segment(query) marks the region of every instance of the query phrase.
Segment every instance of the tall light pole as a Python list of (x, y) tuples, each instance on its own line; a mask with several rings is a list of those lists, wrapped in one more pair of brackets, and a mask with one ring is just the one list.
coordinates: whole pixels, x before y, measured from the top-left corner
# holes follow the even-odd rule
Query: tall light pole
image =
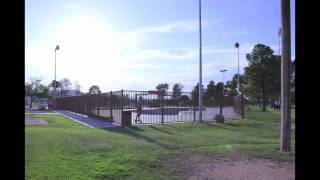
[(199, 49), (199, 122), (202, 122), (202, 37), (201, 20), (201, 0), (199, 0), (199, 40), (200, 44)]
[(223, 74), (222, 78), (223, 76), (222, 81), (223, 85), (224, 83), (224, 73), (228, 70), (224, 69), (219, 71), (222, 72), (222, 76)]
[(54, 85), (54, 109), (56, 109), (56, 51), (59, 50), (60, 50), (60, 48), (58, 44), (55, 49), (55, 69), (54, 78), (55, 76)]
[(279, 57), (281, 54), (281, 29), (280, 27), (278, 31), (279, 41)]
[(287, 152), (291, 150), (290, 145), (291, 147), (291, 133), (290, 100), (290, 71), (291, 57), (291, 53), (290, 24), (290, 0), (281, 0), (281, 27), (282, 35), (281, 42), (282, 46), (281, 51), (282, 49), (281, 56), (281, 141), (280, 150)]
[[(222, 72), (222, 97), (224, 100), (224, 73), (228, 70), (224, 69), (219, 71)], [(220, 101), (220, 115), (222, 115), (222, 104)]]
[(234, 46), (236, 46), (234, 47), (238, 49), (238, 84), (237, 85), (238, 91), (240, 94), (240, 80), (239, 67), (239, 46), (240, 46), (238, 42), (236, 42)]

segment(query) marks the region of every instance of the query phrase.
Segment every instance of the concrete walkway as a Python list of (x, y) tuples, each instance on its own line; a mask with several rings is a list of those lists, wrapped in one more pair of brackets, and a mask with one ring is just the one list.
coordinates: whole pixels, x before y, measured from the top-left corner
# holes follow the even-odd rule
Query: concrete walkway
[(89, 117), (75, 113), (69, 111), (61, 110), (56, 110), (55, 112), (59, 113), (59, 114), (64, 116), (68, 118), (78, 122), (86, 126), (93, 128), (104, 128), (115, 127), (119, 127), (119, 126), (114, 124), (109, 121), (96, 119), (94, 118)]

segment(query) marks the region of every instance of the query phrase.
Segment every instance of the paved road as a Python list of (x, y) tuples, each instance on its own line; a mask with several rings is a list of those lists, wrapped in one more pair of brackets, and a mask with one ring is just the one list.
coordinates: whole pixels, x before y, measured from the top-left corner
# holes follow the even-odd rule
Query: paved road
[(49, 123), (45, 120), (41, 119), (30, 118), (32, 117), (25, 116), (25, 124), (28, 125), (42, 124), (46, 124)]
[(49, 110), (45, 110), (31, 109), (25, 109), (25, 113), (29, 114), (36, 113), (55, 113), (53, 111)]

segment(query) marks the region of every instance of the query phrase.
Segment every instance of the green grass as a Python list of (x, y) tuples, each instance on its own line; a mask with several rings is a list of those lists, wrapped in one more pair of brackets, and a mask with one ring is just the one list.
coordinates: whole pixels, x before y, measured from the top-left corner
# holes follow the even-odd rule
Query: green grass
[(176, 155), (200, 154), (216, 156), (227, 156), (231, 154), (230, 148), (237, 151), (237, 155), (252, 157), (266, 158), (284, 161), (294, 161), (295, 157), (294, 113), (293, 111), (292, 138), (292, 153), (283, 153), (279, 152), (280, 134), (280, 116), (279, 112), (262, 112), (252, 106), (249, 112), (246, 112), (246, 119), (233, 121), (228, 121), (224, 124), (210, 123), (199, 124), (193, 123), (163, 125), (143, 126), (126, 128), (92, 129), (58, 115), (32, 115), (36, 118), (40, 118), (48, 120), (48, 125), (40, 125), (26, 126), (25, 145), (25, 169), (27, 179), (55, 179), (59, 178), (74, 179), (105, 179), (109, 178), (118, 179), (174, 179), (174, 168), (168, 168), (161, 165), (161, 157), (175, 156)]

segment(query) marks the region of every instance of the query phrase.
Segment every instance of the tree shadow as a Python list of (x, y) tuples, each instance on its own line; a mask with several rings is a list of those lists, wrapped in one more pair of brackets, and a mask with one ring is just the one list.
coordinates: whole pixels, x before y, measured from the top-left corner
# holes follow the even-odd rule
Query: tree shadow
[(210, 122), (211, 123), (202, 123), (208, 126), (211, 126), (224, 129), (228, 129), (230, 128), (223, 127), (219, 125), (215, 124), (214, 124)]
[(240, 127), (240, 125), (239, 124), (225, 123), (225, 125), (236, 127)]
[(133, 127), (124, 127), (106, 128), (100, 128), (106, 131), (113, 132), (113, 133), (117, 133), (126, 135), (130, 137), (136, 137), (134, 138), (145, 140), (146, 142), (154, 144), (168, 150), (175, 150), (180, 148), (176, 145), (172, 144), (165, 144), (158, 141), (153, 138), (143, 135), (137, 132), (140, 131), (144, 131), (140, 129), (142, 128), (131, 126)]
[(176, 135), (175, 134), (169, 131), (158, 128), (152, 125), (149, 126), (149, 127), (157, 131), (168, 134), (172, 135)]

